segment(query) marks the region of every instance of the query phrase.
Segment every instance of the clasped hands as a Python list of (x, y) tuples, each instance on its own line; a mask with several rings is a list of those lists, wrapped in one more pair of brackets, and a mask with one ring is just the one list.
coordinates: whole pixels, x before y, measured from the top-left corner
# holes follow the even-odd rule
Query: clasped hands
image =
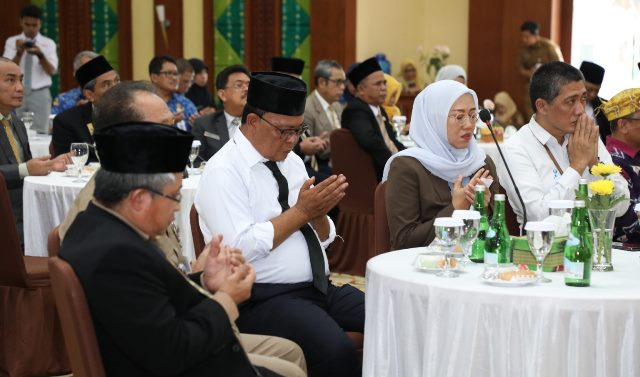
[(583, 174), (586, 168), (595, 164), (598, 162), (598, 154), (599, 128), (588, 114), (584, 113), (577, 119), (575, 131), (570, 136), (568, 142), (568, 154), (571, 167), (581, 175)]
[[(460, 210), (465, 209), (469, 209), (470, 206), (475, 203), (475, 186), (480, 183), (482, 183), (482, 178), (494, 179), (489, 174), (489, 170), (481, 167), (474, 175), (466, 186), (462, 187), (462, 176), (459, 176), (454, 185), (452, 193), (452, 204), (454, 208)], [(491, 198), (491, 194), (489, 187), (485, 187), (485, 209), (489, 205)]]

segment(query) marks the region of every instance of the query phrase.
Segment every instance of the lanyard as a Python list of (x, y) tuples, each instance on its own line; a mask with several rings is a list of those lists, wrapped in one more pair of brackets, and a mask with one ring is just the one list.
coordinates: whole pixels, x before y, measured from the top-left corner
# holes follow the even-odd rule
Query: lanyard
[(561, 175), (563, 175), (563, 171), (560, 167), (557, 161), (549, 148), (546, 144), (542, 144), (545, 149), (548, 155), (552, 161), (556, 168), (560, 174)]

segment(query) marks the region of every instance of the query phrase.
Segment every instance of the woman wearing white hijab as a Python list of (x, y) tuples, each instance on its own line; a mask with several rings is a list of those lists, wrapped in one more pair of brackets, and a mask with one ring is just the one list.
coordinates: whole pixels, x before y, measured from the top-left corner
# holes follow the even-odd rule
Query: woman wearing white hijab
[(488, 205), (492, 191), (496, 194), (499, 184), (494, 163), (478, 146), (473, 136), (474, 127), (477, 119), (478, 103), (476, 93), (457, 81), (445, 80), (431, 84), (416, 97), (413, 108), (410, 135), (417, 146), (397, 153), (388, 160), (385, 166), (382, 180), (387, 182), (385, 197), (392, 249), (401, 249), (429, 245), (434, 238), (433, 222), (435, 218), (450, 216), (455, 209), (468, 209), (474, 202), (474, 185), (481, 182), (481, 178), (497, 177), (491, 186), (492, 190), (487, 189), (485, 200)]
[(466, 70), (465, 72), (464, 68), (458, 65), (450, 64), (452, 65), (447, 65), (441, 68), (438, 72), (436, 76), (434, 81), (436, 82), (444, 80), (452, 80), (457, 81), (465, 85), (466, 85), (467, 79)]

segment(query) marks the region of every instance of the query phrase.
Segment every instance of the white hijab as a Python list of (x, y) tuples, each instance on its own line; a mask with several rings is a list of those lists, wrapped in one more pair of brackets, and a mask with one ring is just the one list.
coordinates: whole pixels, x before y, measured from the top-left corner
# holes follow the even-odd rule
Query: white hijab
[(450, 109), (456, 100), (466, 93), (471, 94), (477, 111), (478, 105), (477, 96), (475, 92), (459, 82), (451, 80), (443, 80), (431, 84), (417, 95), (413, 107), (411, 120), (410, 135), (416, 146), (394, 154), (386, 163), (383, 174), (383, 182), (387, 179), (390, 165), (394, 158), (401, 156), (408, 156), (417, 159), (425, 168), (438, 177), (448, 182), (452, 183), (456, 181), (458, 176), (467, 177), (474, 173), (483, 166), (486, 155), (482, 149), (478, 148), (476, 140), (472, 137), (467, 148), (463, 149), (458, 149), (449, 144), (447, 136), (447, 122)]
[(435, 82), (443, 80), (455, 80), (457, 77), (462, 76), (466, 83), (467, 79), (466, 72), (462, 66), (452, 64), (451, 65), (447, 65), (441, 68), (438, 72), (435, 78)]

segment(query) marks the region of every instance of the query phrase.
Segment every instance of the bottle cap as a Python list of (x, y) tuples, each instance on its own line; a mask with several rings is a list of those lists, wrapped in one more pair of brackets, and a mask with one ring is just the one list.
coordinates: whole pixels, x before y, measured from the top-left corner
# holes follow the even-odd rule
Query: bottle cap
[(484, 192), (485, 190), (485, 186), (481, 184), (477, 184), (475, 187), (475, 191), (477, 192), (480, 191)]
[(580, 185), (585, 184), (585, 185), (588, 184), (588, 180), (584, 178), (580, 178), (579, 183)]
[(527, 222), (524, 229), (529, 232), (530, 231), (555, 231), (555, 224), (550, 222), (534, 221), (530, 221), (528, 222)]
[(463, 220), (459, 218), (447, 217), (439, 217), (434, 220), (434, 226), (455, 227), (460, 227), (464, 226), (464, 224)]
[(452, 212), (452, 217), (455, 218), (466, 220), (476, 220), (481, 218), (481, 216), (480, 212), (473, 210), (454, 210), (453, 214)]
[(548, 200), (547, 203), (548, 208), (557, 209), (569, 209), (574, 207), (574, 201), (570, 200)]
[(505, 194), (495, 194), (494, 197), (494, 201), (505, 201), (506, 197), (505, 198)]

